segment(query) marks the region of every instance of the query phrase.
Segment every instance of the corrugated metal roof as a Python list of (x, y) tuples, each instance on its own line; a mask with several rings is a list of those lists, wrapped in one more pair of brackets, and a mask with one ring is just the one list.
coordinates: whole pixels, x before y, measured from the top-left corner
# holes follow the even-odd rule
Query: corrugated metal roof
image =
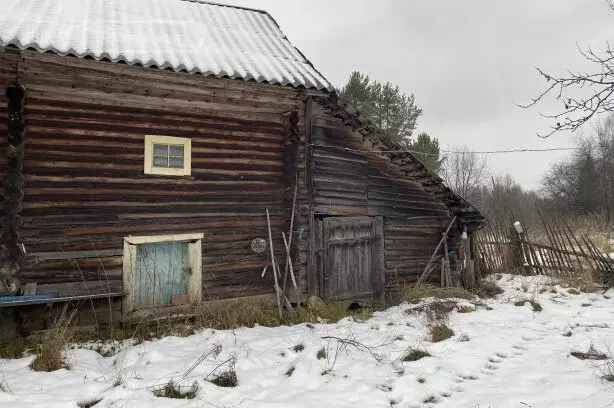
[(2, 0), (0, 19), (0, 45), (13, 45), (22, 49), (33, 48), (39, 51), (50, 51), (60, 54), (109, 60), (203, 74), (299, 87), (333, 90), (331, 85), (289, 41), (271, 16), (263, 11), (193, 0)]

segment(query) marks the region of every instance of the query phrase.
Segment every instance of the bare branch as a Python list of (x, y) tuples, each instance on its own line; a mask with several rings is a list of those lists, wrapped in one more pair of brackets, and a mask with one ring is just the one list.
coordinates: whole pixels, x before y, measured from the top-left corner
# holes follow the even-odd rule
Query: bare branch
[[(592, 72), (577, 72), (569, 71), (564, 75), (558, 76), (549, 74), (537, 67), (538, 74), (545, 79), (547, 86), (537, 97), (531, 99), (529, 103), (516, 105), (523, 108), (531, 108), (550, 96), (562, 102), (562, 109), (556, 113), (548, 114), (541, 113), (541, 116), (555, 121), (548, 132), (542, 134), (538, 133), (539, 137), (546, 138), (557, 132), (564, 131), (574, 132), (597, 115), (614, 111), (614, 53), (608, 42), (603, 53), (597, 53), (590, 46), (583, 49), (578, 45), (578, 52), (595, 67)], [(608, 0), (607, 4), (614, 10), (614, 0)]]

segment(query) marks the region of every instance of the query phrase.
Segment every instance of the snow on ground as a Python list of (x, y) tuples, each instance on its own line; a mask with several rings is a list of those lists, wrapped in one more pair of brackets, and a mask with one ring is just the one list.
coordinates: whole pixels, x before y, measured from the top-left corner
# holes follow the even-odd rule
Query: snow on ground
[[(607, 351), (609, 339), (614, 339), (614, 300), (604, 297), (601, 293), (572, 295), (558, 285), (552, 294), (544, 278), (504, 276), (498, 283), (506, 292), (472, 313), (450, 313), (449, 324), (456, 334), (453, 338), (437, 343), (428, 342), (425, 313), (406, 313), (417, 305), (404, 304), (376, 314), (365, 322), (345, 319), (336, 324), (322, 324), (272, 328), (259, 327), (225, 331), (206, 330), (186, 338), (169, 337), (128, 347), (114, 356), (104, 358), (95, 351), (80, 349), (68, 351), (71, 369), (47, 373), (34, 372), (28, 367), (34, 357), (0, 361), (0, 406), (21, 407), (76, 407), (77, 403), (102, 399), (95, 407), (252, 407), (275, 408), (320, 407), (393, 407), (548, 408), (608, 407), (614, 405), (614, 384), (601, 380), (597, 361), (580, 360), (570, 356), (572, 350), (586, 351), (592, 343), (599, 351)], [(223, 388), (203, 380), (216, 366), (234, 355), (239, 384), (236, 388)], [(189, 388), (195, 381), (200, 387), (195, 399), (170, 399), (153, 396), (152, 389), (165, 385), (170, 379)], [(413, 362), (398, 361), (411, 345), (426, 349), (432, 356)], [(325, 336), (354, 339), (372, 350), (349, 346), (337, 353), (338, 341)], [(514, 300), (536, 296), (544, 311), (534, 312), (529, 304), (515, 307)], [(202, 354), (216, 345), (221, 345), (222, 352), (193, 367)], [(323, 346), (329, 357), (319, 360), (316, 355)], [(295, 352), (292, 347), (303, 344), (304, 350)], [(286, 375), (290, 367), (296, 367), (291, 376)], [(549, 290), (538, 294), (541, 287)], [(459, 341), (468, 335), (469, 341)]]

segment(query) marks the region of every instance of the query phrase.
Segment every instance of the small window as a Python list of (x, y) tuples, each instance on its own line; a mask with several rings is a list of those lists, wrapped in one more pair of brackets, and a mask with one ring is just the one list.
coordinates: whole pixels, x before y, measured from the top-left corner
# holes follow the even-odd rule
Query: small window
[(145, 135), (145, 153), (144, 172), (147, 174), (172, 175), (182, 176), (191, 174), (191, 139), (177, 137)]

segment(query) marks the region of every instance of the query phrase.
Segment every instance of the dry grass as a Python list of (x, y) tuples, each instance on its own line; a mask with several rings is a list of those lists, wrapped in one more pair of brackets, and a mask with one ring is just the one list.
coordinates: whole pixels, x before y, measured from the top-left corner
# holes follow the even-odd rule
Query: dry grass
[(0, 358), (5, 359), (14, 359), (21, 358), (33, 353), (37, 348), (37, 343), (31, 339), (25, 338), (19, 338), (0, 344)]
[(488, 280), (480, 280), (475, 287), (472, 292), (479, 297), (484, 299), (489, 298), (493, 298), (498, 295), (504, 293), (503, 289), (500, 288), (495, 282)]
[(235, 329), (241, 327), (252, 327), (256, 325), (270, 327), (306, 323), (317, 323), (323, 320), (333, 323), (350, 316), (364, 321), (371, 317), (374, 309), (366, 308), (355, 310), (349, 310), (344, 302), (337, 302), (325, 303), (315, 308), (295, 308), (293, 313), (285, 311), (281, 319), (276, 306), (267, 300), (250, 298), (236, 300), (226, 304), (206, 305), (199, 309), (195, 323), (197, 327), (203, 328), (226, 329)]
[(62, 368), (69, 368), (64, 358), (64, 350), (68, 345), (71, 339), (72, 333), (71, 326), (77, 311), (76, 307), (69, 311), (69, 305), (66, 305), (58, 316), (57, 316), (50, 329), (46, 331), (38, 348), (36, 353), (36, 357), (30, 366), (33, 370), (49, 372), (58, 370)]
[(417, 302), (423, 299), (432, 297), (441, 299), (458, 298), (468, 300), (476, 299), (476, 295), (462, 288), (456, 287), (451, 287), (443, 288), (430, 285), (417, 285), (415, 286), (409, 287), (404, 290), (401, 295), (401, 300), (408, 302)]
[[(0, 358), (20, 358), (33, 353), (40, 355), (35, 364), (36, 368), (45, 369), (48, 362), (50, 367), (57, 367), (57, 360), (51, 363), (50, 355), (57, 356), (59, 347), (65, 348), (71, 342), (80, 344), (91, 342), (99, 343), (132, 340), (135, 344), (171, 335), (181, 337), (189, 336), (202, 329), (209, 328), (220, 330), (259, 326), (273, 327), (305, 323), (313, 329), (313, 324), (325, 321), (334, 323), (349, 316), (357, 320), (368, 320), (376, 309), (372, 308), (363, 308), (349, 311), (345, 302), (323, 303), (314, 308), (295, 308), (293, 312), (285, 311), (281, 319), (276, 306), (267, 299), (257, 298), (244, 298), (222, 303), (205, 304), (193, 310), (184, 317), (164, 318), (145, 318), (126, 324), (122, 327), (104, 328), (95, 332), (78, 332), (69, 327), (76, 311), (64, 314), (42, 337), (32, 336), (26, 339), (19, 339), (0, 344)], [(120, 350), (119, 346), (110, 349), (109, 354)]]

